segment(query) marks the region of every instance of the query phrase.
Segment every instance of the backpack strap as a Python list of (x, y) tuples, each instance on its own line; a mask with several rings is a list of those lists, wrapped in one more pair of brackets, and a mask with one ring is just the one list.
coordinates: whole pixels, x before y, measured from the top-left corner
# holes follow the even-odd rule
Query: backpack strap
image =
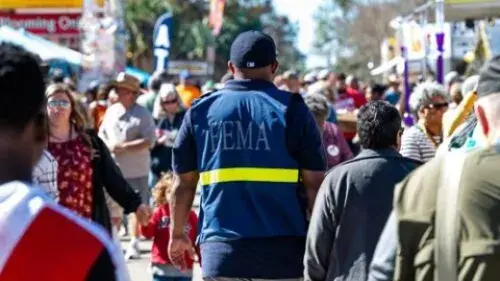
[(460, 182), (465, 161), (466, 153), (455, 151), (449, 152), (444, 156), (440, 176), (440, 182), (437, 194), (437, 200), (435, 224), (434, 261), (435, 270), (434, 271), (435, 276), (434, 280), (445, 281), (458, 281), (458, 226), (458, 202), (460, 190)]

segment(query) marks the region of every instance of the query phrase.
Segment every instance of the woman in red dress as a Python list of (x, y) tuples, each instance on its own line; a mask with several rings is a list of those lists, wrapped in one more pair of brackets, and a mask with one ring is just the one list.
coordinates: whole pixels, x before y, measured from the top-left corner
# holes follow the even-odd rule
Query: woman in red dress
[(127, 183), (103, 142), (99, 139), (95, 133), (85, 130), (83, 115), (75, 107), (76, 102), (70, 91), (63, 84), (53, 84), (48, 87), (46, 92), (47, 102), (47, 108), (50, 124), (50, 133), (48, 149), (58, 163), (57, 179), (59, 194), (59, 203), (83, 217), (101, 224), (110, 232), (111, 226), (109, 215), (104, 196), (104, 189), (124, 208), (126, 213), (135, 212), (139, 220), (146, 223), (149, 213), (148, 207), (142, 204), (140, 198)]

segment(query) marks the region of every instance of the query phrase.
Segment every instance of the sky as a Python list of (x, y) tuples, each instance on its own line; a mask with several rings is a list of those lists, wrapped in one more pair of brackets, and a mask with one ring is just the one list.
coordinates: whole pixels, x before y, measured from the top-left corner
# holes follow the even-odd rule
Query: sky
[(312, 44), (314, 37), (315, 24), (313, 18), (314, 13), (323, 0), (274, 0), (274, 6), (279, 14), (287, 15), (292, 22), (298, 22), (299, 28), (298, 40), (297, 44), (299, 49), (308, 57), (307, 62), (307, 66), (310, 68), (318, 66), (324, 66), (325, 63), (319, 58), (317, 56), (311, 55)]

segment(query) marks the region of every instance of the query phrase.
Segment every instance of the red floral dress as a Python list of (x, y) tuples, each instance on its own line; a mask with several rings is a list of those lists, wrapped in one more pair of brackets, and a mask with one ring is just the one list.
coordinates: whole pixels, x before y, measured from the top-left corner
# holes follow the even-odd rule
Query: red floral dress
[(59, 203), (65, 207), (75, 212), (85, 218), (91, 219), (93, 192), (92, 178), (93, 172), (91, 164), (91, 148), (85, 143), (81, 137), (64, 142), (58, 143), (49, 143), (48, 150), (54, 156), (58, 163), (57, 180), (60, 200)]

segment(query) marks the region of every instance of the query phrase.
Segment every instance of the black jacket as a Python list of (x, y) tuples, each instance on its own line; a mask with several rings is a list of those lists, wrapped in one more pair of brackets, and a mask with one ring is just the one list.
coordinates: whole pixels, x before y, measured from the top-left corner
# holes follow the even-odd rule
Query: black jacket
[(124, 209), (125, 213), (135, 212), (138, 207), (141, 203), (140, 195), (135, 192), (125, 179), (119, 168), (115, 163), (108, 149), (102, 140), (93, 131), (88, 131), (91, 140), (93, 153), (92, 163), (93, 175), (93, 191), (92, 214), (92, 220), (103, 226), (111, 234), (111, 223), (109, 211), (105, 199), (104, 188), (108, 192), (111, 197)]

